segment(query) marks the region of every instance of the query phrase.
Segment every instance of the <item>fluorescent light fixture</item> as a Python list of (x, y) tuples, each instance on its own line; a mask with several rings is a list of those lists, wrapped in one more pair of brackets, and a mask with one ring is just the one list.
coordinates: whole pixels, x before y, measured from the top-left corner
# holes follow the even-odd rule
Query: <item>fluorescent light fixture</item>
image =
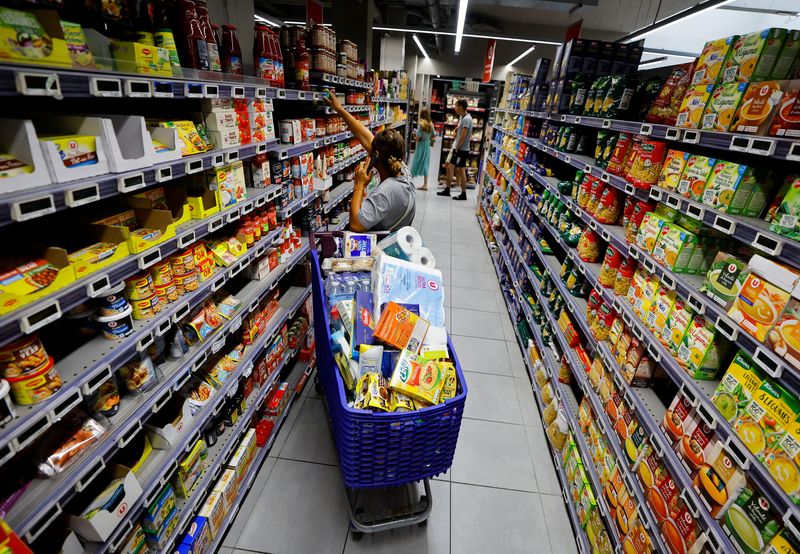
[(254, 17), (255, 21), (267, 24), (271, 26), (278, 27), (280, 27), (282, 24), (273, 20), (267, 18), (256, 14)]
[[(288, 20), (283, 22), (286, 24), (291, 25), (299, 25), (304, 26), (308, 23), (305, 21), (290, 21)], [(329, 23), (322, 23), (321, 25), (324, 27), (330, 27), (333, 25)]]
[(421, 52), (426, 59), (430, 59), (429, 55), (427, 53), (423, 47), (415, 33), (412, 37)]
[(455, 47), (455, 52), (458, 53), (460, 51), (467, 10), (468, 0), (459, 0), (459, 7), (458, 12), (456, 32)]
[[(493, 39), (500, 41), (504, 41), (519, 42), (533, 44), (542, 44), (560, 46), (562, 42), (538, 39), (533, 39), (513, 37), (463, 33), (463, 37), (468, 38)], [(401, 32), (407, 33), (424, 34), (446, 36), (456, 36), (456, 32), (442, 31), (436, 31), (427, 29), (411, 28), (403, 28), (380, 26), (373, 26), (372, 29), (378, 31)]]
[(731, 3), (736, 0), (707, 0), (663, 19), (645, 27), (639, 29), (617, 40), (626, 43), (639, 40), (653, 33), (672, 26), (676, 24)]
[(516, 58), (507, 64), (510, 66), (512, 66), (526, 56), (535, 50), (536, 46), (534, 45), (533, 45), (521, 54)]
[(639, 66), (641, 69), (641, 67), (661, 62), (668, 59), (668, 56), (664, 55), (666, 56), (661, 56), (644, 61), (640, 62)]

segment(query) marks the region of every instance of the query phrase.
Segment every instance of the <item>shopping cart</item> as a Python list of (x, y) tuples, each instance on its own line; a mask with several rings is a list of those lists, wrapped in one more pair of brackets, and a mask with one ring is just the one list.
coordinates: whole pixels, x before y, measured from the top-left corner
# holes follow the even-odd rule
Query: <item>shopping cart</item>
[[(315, 334), (317, 338), (317, 378), (323, 393), (344, 483), (348, 490), (351, 526), (355, 539), (364, 534), (415, 524), (424, 525), (431, 511), (432, 501), (429, 479), (448, 470), (453, 460), (467, 392), (464, 376), (449, 337), (448, 344), (457, 373), (458, 387), (456, 396), (444, 403), (412, 412), (395, 412), (385, 413), (354, 409), (348, 405), (345, 389), (331, 350), (329, 319), (320, 264), (320, 256), (312, 250), (312, 280)], [(321, 233), (313, 235), (320, 241), (322, 259), (331, 256), (335, 249), (334, 236), (341, 233)], [(423, 491), (419, 493), (418, 482), (422, 482)]]

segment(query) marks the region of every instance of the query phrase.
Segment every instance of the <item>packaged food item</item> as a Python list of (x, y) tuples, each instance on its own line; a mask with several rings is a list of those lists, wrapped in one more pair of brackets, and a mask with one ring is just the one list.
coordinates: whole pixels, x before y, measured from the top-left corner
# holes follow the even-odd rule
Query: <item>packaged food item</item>
[(652, 212), (644, 214), (641, 225), (636, 236), (636, 245), (648, 253), (652, 253), (654, 248), (660, 237), (662, 228), (668, 224), (668, 220)]
[(731, 126), (735, 114), (741, 99), (748, 85), (744, 82), (734, 82), (717, 85), (709, 98), (702, 116), (700, 128), (704, 130), (727, 132)]
[(4, 374), (4, 378), (10, 387), (10, 394), (15, 403), (21, 405), (33, 405), (48, 399), (62, 387), (62, 381), (55, 367), (53, 358), (48, 356), (42, 364), (36, 368), (13, 377)]
[(698, 237), (693, 233), (684, 229), (675, 223), (666, 223), (661, 227), (660, 235), (653, 249), (653, 258), (665, 267), (677, 273), (684, 273), (687, 271), (692, 254), (698, 242)]
[(772, 231), (795, 240), (800, 240), (800, 177), (797, 177), (792, 183), (786, 191), (784, 196), (773, 216), (770, 228)]
[(764, 461), (768, 451), (776, 449), (778, 444), (784, 437), (797, 419), (800, 412), (800, 401), (791, 393), (769, 379), (765, 379), (754, 393), (752, 399), (738, 414), (732, 425), (744, 444), (760, 461)]
[(669, 347), (673, 354), (677, 354), (679, 348), (686, 330), (691, 322), (693, 314), (681, 298), (676, 298), (668, 317), (667, 323), (660, 338), (662, 343)]
[(719, 369), (721, 359), (726, 351), (726, 342), (718, 339), (716, 329), (713, 323), (702, 316), (697, 315), (693, 318), (684, 335), (678, 349), (677, 358), (679, 362), (693, 378), (704, 380), (712, 380)]
[(402, 350), (389, 383), (390, 387), (417, 400), (430, 404), (438, 404), (446, 375), (446, 367), (437, 361), (418, 356), (407, 350)]
[(90, 405), (92, 412), (107, 417), (112, 417), (118, 412), (120, 397), (114, 377), (110, 377), (97, 388), (89, 398)]
[(796, 138), (800, 137), (800, 79), (795, 79), (785, 84), (783, 97), (778, 108), (774, 113), (769, 128), (768, 135), (789, 138)]
[(786, 82), (774, 81), (751, 82), (741, 99), (730, 128), (730, 132), (763, 135), (767, 134), (773, 115), (780, 106)]
[(389, 302), (385, 306), (377, 323), (373, 335), (377, 339), (397, 348), (418, 352), (430, 325), (425, 320), (394, 302)]
[(693, 86), (698, 85), (713, 85), (720, 81), (722, 77), (722, 71), (730, 56), (733, 50), (734, 43), (738, 38), (737, 34), (732, 36), (713, 40), (706, 43), (700, 56), (697, 61), (691, 83)]
[(701, 290), (721, 306), (728, 310), (739, 293), (749, 273), (749, 268), (744, 262), (726, 252), (720, 251), (716, 255), (707, 274)]
[(666, 437), (672, 444), (677, 445), (679, 441), (683, 438), (688, 427), (695, 417), (695, 411), (690, 401), (684, 395), (679, 392), (673, 399), (662, 420), (661, 427), (665, 432)]
[(667, 152), (657, 184), (658, 186), (668, 190), (675, 190), (689, 158), (690, 154), (679, 150), (671, 149)]
[(356, 386), (356, 392), (354, 404), (354, 408), (387, 412), (392, 408), (388, 381), (379, 373), (370, 372), (362, 375)]
[(732, 422), (736, 420), (739, 414), (751, 401), (755, 392), (760, 386), (764, 379), (764, 375), (747, 355), (740, 350), (734, 358), (721, 379), (711, 399), (720, 413), (727, 421)]
[(147, 272), (143, 272), (125, 280), (125, 296), (130, 300), (139, 300), (151, 297), (155, 294), (154, 284), (151, 275)]
[(701, 124), (701, 120), (707, 103), (714, 89), (714, 85), (694, 85), (688, 88), (682, 101), (676, 122), (677, 127), (693, 129), (698, 129)]
[(599, 202), (594, 213), (595, 218), (598, 222), (606, 224), (616, 224), (620, 216), (622, 208), (622, 198), (623, 194), (617, 188), (608, 186), (602, 191)]
[(623, 256), (614, 246), (609, 245), (606, 250), (600, 271), (598, 275), (598, 282), (605, 287), (613, 287), (618, 277), (618, 273), (623, 262)]
[(747, 554), (754, 554), (762, 551), (764, 547), (771, 541), (782, 527), (780, 515), (772, 505), (768, 498), (761, 493), (748, 481), (734, 501), (730, 506), (723, 517), (722, 523), (736, 544)]
[(647, 189), (651, 186), (657, 183), (667, 151), (666, 144), (660, 140), (644, 139), (638, 146), (637, 154), (626, 174), (626, 179), (637, 188)]
[(722, 82), (727, 83), (734, 82), (745, 83), (762, 80), (768, 78), (777, 58), (787, 34), (786, 29), (770, 28), (739, 36), (735, 41), (730, 55), (725, 61), (722, 76)]
[(35, 372), (44, 365), (50, 362), (50, 358), (47, 353), (37, 334), (31, 334), (8, 344), (0, 348), (0, 375), (4, 378), (15, 377), (29, 373)]
[(206, 450), (206, 443), (199, 438), (180, 463), (172, 481), (175, 492), (180, 498), (188, 498), (191, 493), (191, 489), (202, 473), (205, 466), (205, 462), (201, 454)]
[(186, 120), (178, 121), (162, 121), (157, 123), (159, 127), (174, 128), (177, 130), (181, 153), (182, 157), (205, 152), (212, 147), (203, 137), (199, 132), (194, 122)]
[(136, 355), (132, 360), (128, 362), (119, 369), (119, 374), (123, 384), (128, 391), (133, 392), (144, 392), (157, 382), (157, 377), (154, 365), (150, 357), (146, 355)]
[(601, 240), (598, 234), (588, 227), (584, 229), (578, 242), (577, 249), (578, 255), (584, 262), (594, 263), (598, 261), (600, 254)]
[(66, 438), (55, 451), (48, 455), (44, 461), (38, 465), (38, 469), (41, 474), (47, 477), (52, 477), (61, 472), (68, 466), (71, 461), (87, 449), (104, 435), (106, 430), (102, 425), (92, 418), (87, 418), (71, 435)]
[(716, 164), (716, 159), (696, 154), (692, 154), (689, 158), (683, 173), (678, 183), (676, 190), (679, 194), (697, 201), (701, 201), (706, 187), (707, 180)]
[(133, 309), (130, 305), (124, 311), (115, 315), (107, 316), (97, 316), (93, 319), (99, 324), (105, 338), (109, 340), (118, 340), (130, 335), (134, 330), (132, 313)]

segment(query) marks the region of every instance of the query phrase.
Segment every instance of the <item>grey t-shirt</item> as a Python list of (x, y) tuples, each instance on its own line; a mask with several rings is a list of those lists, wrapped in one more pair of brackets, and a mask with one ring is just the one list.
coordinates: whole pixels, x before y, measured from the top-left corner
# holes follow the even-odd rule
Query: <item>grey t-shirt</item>
[(466, 139), (463, 144), (458, 150), (469, 150), (470, 143), (473, 127), (473, 117), (467, 112), (459, 121), (455, 134), (454, 145), (457, 145), (460, 137), (462, 129), (467, 129), (467, 134)]
[[(384, 231), (394, 228), (394, 229), (411, 224), (415, 214), (415, 202), (416, 190), (408, 169), (404, 164), (399, 176), (386, 178), (364, 198), (358, 215), (359, 221), (369, 231)], [(397, 222), (402, 218), (399, 225)], [(411, 208), (407, 209), (411, 203)]]

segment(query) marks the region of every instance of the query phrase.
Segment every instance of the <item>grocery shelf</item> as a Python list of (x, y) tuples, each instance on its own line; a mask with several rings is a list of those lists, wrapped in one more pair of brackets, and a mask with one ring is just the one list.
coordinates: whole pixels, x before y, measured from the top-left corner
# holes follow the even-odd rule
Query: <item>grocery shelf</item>
[[(53, 478), (35, 480), (29, 484), (23, 495), (8, 512), (5, 519), (31, 543), (61, 511), (61, 506), (75, 494), (86, 487), (118, 450), (123, 447), (139, 432), (143, 421), (158, 411), (173, 394), (181, 389), (195, 371), (201, 367), (210, 356), (224, 346), (227, 336), (239, 329), (243, 315), (252, 310), (309, 251), (308, 242), (304, 241), (302, 247), (266, 279), (261, 281), (251, 281), (235, 295), (242, 302), (237, 316), (227, 321), (204, 341), (193, 346), (182, 358), (162, 364), (159, 368), (161, 379), (154, 388), (141, 397), (121, 402), (120, 413), (115, 416), (114, 427), (109, 430), (100, 442), (83, 455), (85, 460), (92, 459), (90, 464), (73, 463), (64, 472)], [(30, 417), (18, 418), (22, 423), (14, 426), (3, 440), (10, 440), (21, 449), (31, 442), (78, 403), (82, 397), (82, 387), (73, 385), (66, 378), (64, 387), (71, 386), (65, 394), (58, 393), (59, 402), (57, 407), (48, 406), (48, 412), (40, 408), (29, 411)], [(112, 364), (100, 357), (104, 365), (91, 383), (96, 389), (112, 372)], [(89, 353), (80, 349), (73, 356), (85, 360)], [(240, 269), (220, 282), (220, 286), (231, 276), (238, 274), (247, 264), (237, 264)], [(20, 429), (31, 429), (20, 442)], [(185, 303), (186, 308), (181, 308), (181, 318), (191, 311)], [(37, 506), (52, 506), (48, 511), (36, 511)], [(246, 357), (237, 367), (245, 367), (248, 362)], [(202, 295), (194, 295), (198, 304)]]
[(329, 200), (323, 205), (323, 210), (326, 214), (335, 206), (350, 195), (354, 189), (354, 181), (347, 181), (328, 191), (329, 193)]
[(367, 157), (367, 153), (366, 150), (362, 150), (356, 154), (345, 159), (335, 163), (332, 167), (328, 169), (328, 175), (333, 175), (340, 172)]
[[(283, 324), (291, 319), (311, 292), (311, 287), (290, 287), (279, 300), (281, 308), (271, 319), (267, 328), (258, 340), (258, 344), (247, 350), (250, 355), (247, 363), (240, 362), (221, 389), (213, 396), (215, 400), (206, 404), (191, 420), (198, 425), (192, 425), (183, 430), (173, 446), (170, 450), (154, 450), (137, 475), (144, 493), (131, 505), (114, 533), (105, 543), (93, 543), (84, 551), (98, 553), (112, 551), (116, 551), (130, 529), (130, 525), (138, 516), (141, 509), (151, 504), (171, 478), (178, 465), (178, 461), (201, 436), (200, 431), (209, 418), (219, 412), (228, 395), (238, 383), (239, 378), (252, 368), (252, 361), (260, 351), (280, 330)], [(226, 459), (232, 452), (237, 443), (226, 443)]]
[(198, 240), (249, 213), (254, 209), (277, 197), (281, 192), (281, 187), (274, 185), (263, 188), (248, 188), (246, 200), (239, 206), (228, 208), (203, 219), (192, 219), (176, 228), (175, 238), (167, 240), (141, 253), (128, 256), (119, 261), (86, 276), (42, 298), (23, 305), (18, 309), (0, 317), (0, 343), (5, 343), (32, 332), (58, 319), (66, 312), (91, 298), (99, 296), (118, 282), (162, 260)]
[(338, 223), (328, 226), (328, 231), (338, 231), (346, 229), (346, 228), (349, 223), (350, 217), (349, 213), (340, 215), (340, 219)]
[(317, 198), (322, 192), (322, 191), (316, 189), (311, 191), (306, 195), (300, 198), (298, 198), (292, 201), (284, 207), (278, 210), (278, 216), (282, 219), (286, 219), (307, 206)]
[(355, 79), (343, 77), (314, 70), (310, 71), (310, 79), (317, 84), (328, 85), (339, 85), (346, 87), (369, 89), (372, 88), (372, 83)]

